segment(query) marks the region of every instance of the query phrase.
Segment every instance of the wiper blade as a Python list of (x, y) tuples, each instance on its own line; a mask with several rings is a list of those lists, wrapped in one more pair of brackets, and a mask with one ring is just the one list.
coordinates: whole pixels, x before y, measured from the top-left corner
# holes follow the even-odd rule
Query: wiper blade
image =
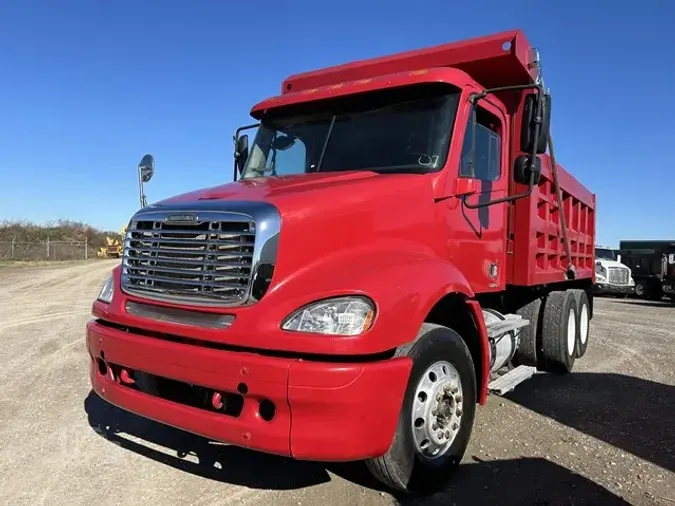
[(324, 157), (329, 140), (332, 132), (336, 117), (336, 115), (333, 115), (331, 121), (324, 143), (322, 149), (317, 165), (314, 172), (319, 172), (321, 167), (322, 162)]

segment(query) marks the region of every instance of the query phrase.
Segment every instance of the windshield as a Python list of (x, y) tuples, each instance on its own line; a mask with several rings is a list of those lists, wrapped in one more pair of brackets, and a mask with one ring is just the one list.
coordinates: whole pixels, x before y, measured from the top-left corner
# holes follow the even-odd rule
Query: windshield
[(616, 258), (614, 254), (613, 250), (606, 248), (596, 248), (595, 251), (595, 255), (597, 259), (602, 259), (615, 260)]
[(336, 171), (367, 170), (383, 173), (403, 172), (424, 173), (441, 169), (446, 160), (459, 97), (459, 90), (446, 84), (435, 83), (382, 90), (284, 108), (271, 113), (262, 119), (242, 174), (242, 178)]

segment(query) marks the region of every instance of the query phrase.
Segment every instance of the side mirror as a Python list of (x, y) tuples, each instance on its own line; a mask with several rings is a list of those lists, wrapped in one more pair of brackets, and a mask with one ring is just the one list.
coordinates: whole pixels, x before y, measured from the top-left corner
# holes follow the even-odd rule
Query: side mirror
[(248, 135), (244, 134), (236, 139), (235, 152), (234, 154), (236, 167), (239, 173), (241, 174), (248, 158), (249, 152)]
[[(531, 154), (534, 148), (535, 120), (537, 116), (538, 99), (539, 95), (536, 93), (526, 94), (522, 126), (521, 127), (521, 151)], [(542, 97), (542, 120), (539, 133), (537, 140), (536, 154), (545, 154), (550, 133), (551, 111), (551, 96), (545, 93)]]
[(523, 184), (529, 184), (531, 175), (534, 173), (533, 185), (538, 185), (541, 178), (541, 161), (538, 156), (534, 158), (534, 163), (532, 163), (532, 159), (530, 155), (521, 155), (516, 159), (514, 169), (514, 178), (516, 182)]
[(455, 180), (455, 189), (454, 194), (459, 197), (474, 194), (478, 191), (478, 180), (474, 178), (460, 177)]
[(139, 195), (141, 207), (147, 207), (147, 201), (144, 194), (143, 183), (149, 182), (154, 173), (155, 165), (154, 157), (150, 154), (145, 154), (138, 165), (139, 191)]
[(139, 171), (142, 182), (148, 182), (152, 177), (154, 173), (155, 164), (154, 157), (150, 154), (146, 154), (141, 160), (139, 164)]

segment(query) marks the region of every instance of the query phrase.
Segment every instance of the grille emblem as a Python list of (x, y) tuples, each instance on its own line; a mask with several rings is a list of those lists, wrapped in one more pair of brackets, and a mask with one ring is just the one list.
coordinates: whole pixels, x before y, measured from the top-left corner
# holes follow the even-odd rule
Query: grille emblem
[(198, 221), (198, 215), (193, 213), (185, 213), (181, 214), (172, 214), (165, 217), (164, 222), (188, 222), (193, 223)]

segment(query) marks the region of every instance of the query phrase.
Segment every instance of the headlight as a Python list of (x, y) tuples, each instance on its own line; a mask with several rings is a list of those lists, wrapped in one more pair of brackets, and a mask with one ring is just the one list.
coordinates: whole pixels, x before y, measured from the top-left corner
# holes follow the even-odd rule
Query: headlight
[(111, 274), (102, 285), (99, 292), (97, 299), (103, 302), (108, 303), (112, 301), (114, 290), (114, 284), (113, 277)]
[(602, 264), (598, 262), (598, 263), (595, 264), (595, 270), (596, 274), (597, 274), (604, 277), (606, 276), (604, 266), (602, 266)]
[(282, 329), (295, 332), (316, 333), (328, 335), (351, 336), (359, 335), (369, 329), (375, 317), (375, 308), (373, 302), (366, 297), (356, 296), (344, 296), (315, 302), (307, 305), (291, 313), (282, 324)]

